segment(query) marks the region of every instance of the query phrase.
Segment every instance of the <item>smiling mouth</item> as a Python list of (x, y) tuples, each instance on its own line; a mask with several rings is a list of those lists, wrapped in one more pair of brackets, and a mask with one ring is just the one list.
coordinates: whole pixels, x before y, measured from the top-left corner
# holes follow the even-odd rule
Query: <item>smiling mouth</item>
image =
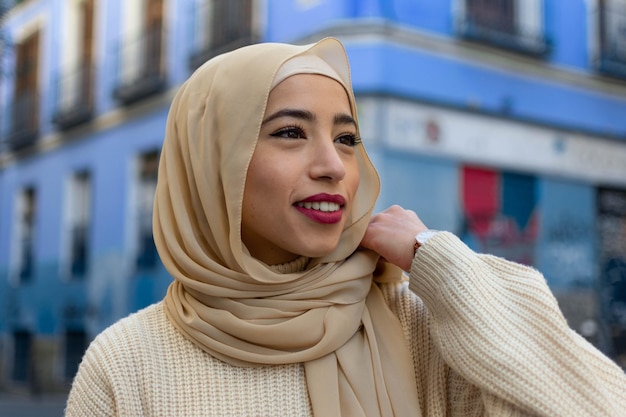
[(340, 204), (333, 202), (322, 201), (320, 202), (300, 202), (296, 203), (296, 206), (307, 209), (315, 210), (323, 212), (334, 212), (340, 210), (341, 207)]
[(343, 217), (343, 210), (344, 206), (338, 202), (320, 200), (322, 201), (301, 201), (294, 204), (295, 209), (314, 222), (327, 225), (340, 223)]

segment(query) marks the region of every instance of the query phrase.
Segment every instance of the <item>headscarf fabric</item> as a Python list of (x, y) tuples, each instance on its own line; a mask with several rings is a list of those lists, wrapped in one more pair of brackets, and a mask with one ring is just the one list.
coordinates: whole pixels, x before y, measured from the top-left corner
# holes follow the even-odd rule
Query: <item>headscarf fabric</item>
[(356, 147), (361, 180), (350, 215), (351, 219), (343, 231), (337, 248), (325, 257), (311, 260), (305, 270), (293, 273), (280, 273), (251, 256), (241, 240), (242, 202), (247, 169), (255, 148), (270, 90), (283, 79), (297, 73), (320, 73), (342, 83), (348, 95), (354, 119), (358, 116), (351, 84), (348, 58), (342, 45), (337, 39), (327, 38), (314, 44), (301, 46), (273, 43), (251, 45), (216, 57), (206, 62), (181, 86), (171, 105), (160, 159), (153, 220), (154, 239), (161, 259), (173, 279), (164, 301), (168, 318), (188, 339), (213, 356), (235, 366), (264, 366), (304, 362), (308, 390), (315, 416), (419, 416), (417, 392), (408, 349), (399, 322), (387, 306), (372, 277), (379, 257), (372, 252), (357, 249), (367, 227), (379, 190), (378, 176), (363, 147)]

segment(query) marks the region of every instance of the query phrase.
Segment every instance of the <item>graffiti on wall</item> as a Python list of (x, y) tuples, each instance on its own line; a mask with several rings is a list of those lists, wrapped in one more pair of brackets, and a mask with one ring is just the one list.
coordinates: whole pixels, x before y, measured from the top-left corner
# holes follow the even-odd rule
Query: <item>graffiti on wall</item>
[(490, 253), (510, 260), (528, 265), (534, 265), (535, 245), (538, 233), (538, 217), (536, 213), (536, 177), (521, 174), (507, 173), (476, 167), (464, 167), (462, 171), (462, 201), (464, 224), (462, 239), (479, 252)]
[(599, 188), (597, 195), (599, 250), (600, 280), (603, 311), (609, 330), (609, 336), (611, 340), (613, 353), (621, 363), (626, 364), (626, 190), (622, 190), (607, 188)]

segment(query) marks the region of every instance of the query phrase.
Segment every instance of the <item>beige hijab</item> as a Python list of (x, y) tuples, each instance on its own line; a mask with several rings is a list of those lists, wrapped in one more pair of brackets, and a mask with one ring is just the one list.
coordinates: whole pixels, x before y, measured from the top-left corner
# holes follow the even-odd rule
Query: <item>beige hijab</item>
[(372, 278), (378, 257), (370, 251), (356, 250), (364, 234), (379, 191), (378, 177), (362, 146), (358, 147), (361, 181), (351, 215), (353, 220), (346, 228), (335, 251), (323, 259), (312, 259), (305, 271), (282, 274), (250, 256), (241, 240), (242, 199), (247, 168), (256, 144), (268, 96), (278, 74), (282, 78), (298, 73), (298, 62), (303, 62), (301, 72), (317, 72), (316, 68), (307, 68), (305, 56), (320, 59), (330, 67), (322, 72), (343, 84), (349, 96), (354, 117), (356, 112), (346, 53), (338, 40), (329, 38), (312, 45), (261, 44), (245, 47), (212, 59), (197, 70), (177, 93), (169, 113), (159, 169), (153, 223), (155, 241), (162, 261), (174, 278), (165, 299), (167, 315), (183, 334), (211, 355), (235, 366), (261, 366), (304, 362), (310, 398), (315, 416), (407, 416), (420, 414), (410, 356), (398, 321), (388, 308)]

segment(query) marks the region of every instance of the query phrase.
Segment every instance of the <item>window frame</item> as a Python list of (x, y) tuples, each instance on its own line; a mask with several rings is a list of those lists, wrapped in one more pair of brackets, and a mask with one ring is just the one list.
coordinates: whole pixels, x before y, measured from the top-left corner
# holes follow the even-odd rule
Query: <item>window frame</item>
[(551, 43), (546, 34), (545, 9), (545, 0), (510, 0), (513, 26), (506, 31), (478, 23), (471, 16), (469, 3), (473, 0), (454, 0), (452, 5), (456, 32), (458, 36), (466, 40), (533, 57), (542, 58), (546, 57), (551, 51)]
[(38, 192), (36, 187), (32, 185), (27, 185), (20, 188), (16, 197), (14, 211), (16, 220), (14, 224), (12, 236), (11, 279), (12, 283), (17, 287), (30, 284), (34, 282), (36, 275), (36, 244), (38, 217)]
[[(599, 73), (606, 76), (622, 79), (626, 78), (626, 0), (588, 0), (589, 29), (589, 45), (591, 61), (591, 66)], [(620, 9), (616, 14), (617, 18), (612, 19), (612, 26), (620, 25), (618, 29), (613, 30), (624, 34), (616, 42), (608, 33), (612, 30), (607, 27), (607, 20), (613, 17), (612, 10)], [(623, 40), (620, 44), (619, 40)]]
[(16, 41), (13, 47), (13, 68), (14, 72), (9, 82), (9, 86), (11, 94), (9, 98), (9, 106), (7, 116), (7, 142), (12, 152), (18, 152), (33, 146), (39, 138), (41, 123), (40, 113), (42, 104), (41, 95), (41, 78), (44, 74), (42, 70), (42, 43), (44, 39), (43, 24), (38, 20), (34, 20), (23, 29), (19, 34), (15, 35)]
[[(152, 225), (153, 200), (156, 187), (160, 149), (156, 148), (151, 148), (138, 153), (133, 161), (131, 194), (129, 200), (129, 217), (130, 221), (129, 228), (129, 252), (131, 256), (130, 261), (134, 272), (149, 271), (160, 265), (160, 261), (153, 238)], [(153, 176), (151, 180), (146, 181), (146, 162), (149, 158)], [(145, 191), (147, 187), (151, 187), (149, 191)]]
[[(260, 38), (261, 29), (260, 22), (264, 19), (258, 18), (264, 10), (264, 0), (197, 0), (192, 3), (190, 14), (192, 19), (191, 30), (191, 39), (192, 49), (189, 59), (189, 68), (193, 70), (212, 57), (231, 50), (253, 43)], [(215, 15), (221, 10), (233, 21), (229, 28), (240, 28), (246, 26), (245, 30), (238, 33), (231, 37), (223, 33), (219, 33), (212, 29), (224, 26), (213, 24), (215, 20), (222, 22), (228, 20)], [(233, 12), (242, 11), (241, 2), (245, 2), (246, 10), (245, 16), (234, 17)], [(221, 37), (221, 41), (215, 42), (216, 36)], [(246, 25), (240, 24), (245, 21)]]
[(63, 42), (61, 50), (61, 57), (62, 63), (56, 77), (54, 87), (54, 113), (51, 120), (61, 129), (68, 129), (89, 120), (93, 117), (95, 97), (94, 57), (95, 47), (96, 0), (72, 0), (65, 3), (63, 19), (64, 23), (62, 31)]
[[(61, 276), (64, 281), (82, 281), (88, 277), (91, 269), (91, 239), (93, 227), (93, 212), (94, 208), (93, 197), (93, 175), (91, 170), (84, 168), (73, 171), (71, 175), (67, 180), (65, 190), (63, 228), (61, 244), (62, 249), (61, 260)], [(84, 250), (82, 257), (83, 267), (77, 271), (75, 267), (80, 257), (76, 255), (77, 245), (77, 237), (81, 238), (83, 242)], [(77, 236), (77, 231), (82, 232), (82, 236)]]
[(122, 26), (121, 37), (118, 43), (116, 55), (117, 61), (117, 70), (113, 97), (123, 105), (129, 105), (163, 91), (167, 84), (167, 40), (165, 35), (166, 29), (166, 0), (139, 0), (134, 2), (123, 2), (124, 6), (121, 11)]

